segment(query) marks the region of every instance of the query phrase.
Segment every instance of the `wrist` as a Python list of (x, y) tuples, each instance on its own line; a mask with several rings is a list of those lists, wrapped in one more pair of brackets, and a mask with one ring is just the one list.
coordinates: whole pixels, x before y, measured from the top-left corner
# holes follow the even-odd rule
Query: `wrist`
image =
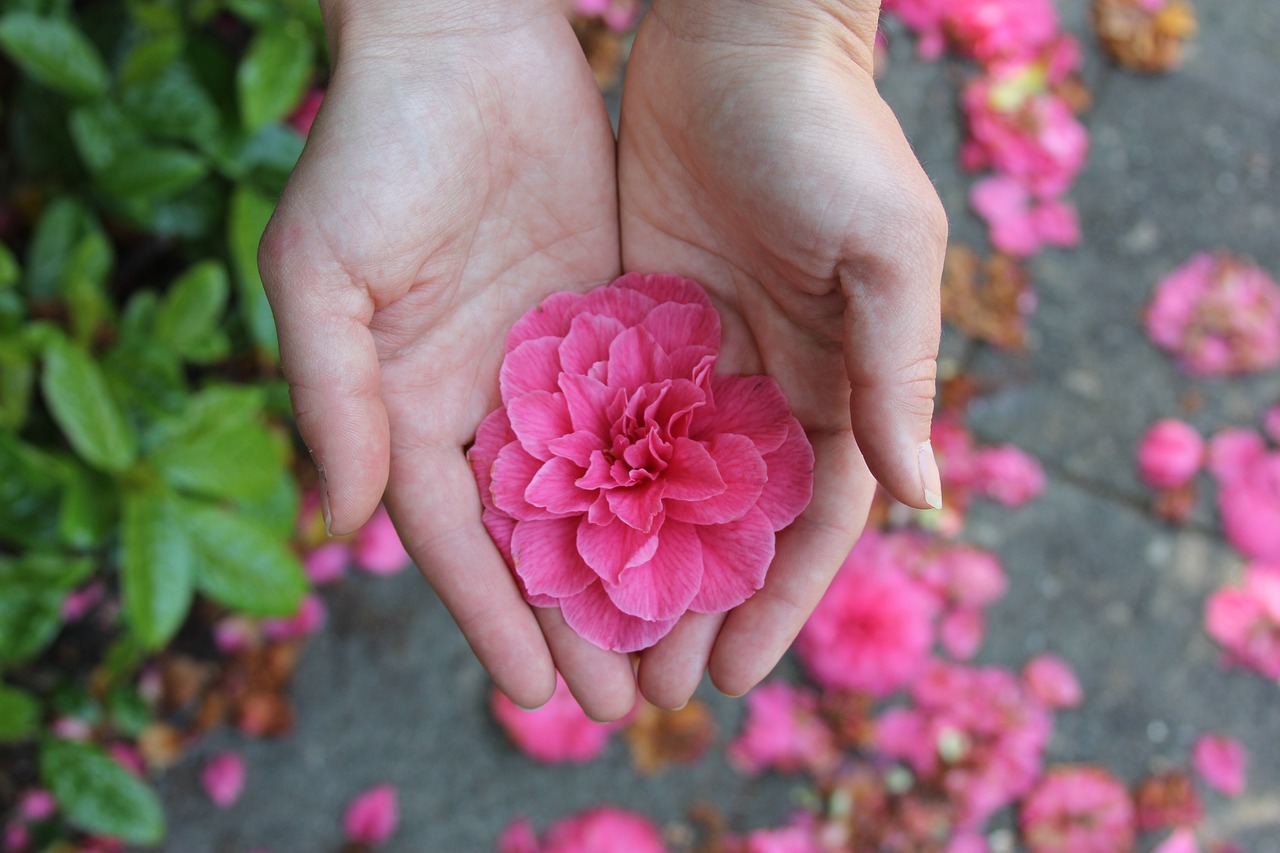
[(655, 0), (653, 10), (677, 35), (695, 40), (708, 40), (746, 45), (761, 45), (809, 47), (819, 43), (834, 43), (869, 73), (874, 69), (874, 42), (879, 20), (880, 0)]
[(420, 53), (420, 39), (444, 37), (473, 37), (480, 34), (506, 32), (518, 28), (533, 18), (551, 12), (558, 12), (554, 0), (384, 0), (319, 0), (332, 56), (336, 58), (352, 50), (372, 49), (381, 52), (402, 44), (413, 53)]

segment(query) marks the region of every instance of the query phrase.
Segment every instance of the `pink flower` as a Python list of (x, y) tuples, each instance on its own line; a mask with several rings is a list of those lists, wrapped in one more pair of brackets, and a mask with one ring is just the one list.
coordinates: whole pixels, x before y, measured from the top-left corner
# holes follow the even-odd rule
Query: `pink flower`
[(101, 580), (93, 580), (77, 590), (67, 593), (62, 603), (61, 610), (61, 617), (64, 622), (75, 622), (84, 618), (89, 612), (103, 601), (106, 595), (106, 590)]
[(1249, 471), (1261, 464), (1266, 456), (1266, 444), (1262, 436), (1253, 430), (1238, 428), (1229, 428), (1220, 431), (1212, 437), (1208, 447), (1207, 465), (1214, 477), (1222, 481), (1233, 481), (1247, 477)]
[(500, 835), (496, 843), (496, 853), (539, 853), (539, 841), (535, 830), (531, 822), (526, 817), (518, 817), (510, 822)]
[(824, 847), (815, 839), (812, 821), (799, 820), (788, 826), (776, 829), (764, 829), (751, 832), (746, 839), (745, 853), (824, 853)]
[(1031, 694), (1047, 707), (1056, 709), (1076, 707), (1084, 700), (1083, 691), (1075, 674), (1069, 665), (1059, 657), (1048, 654), (1042, 654), (1029, 661), (1023, 669), (1023, 680)]
[(360, 794), (348, 805), (343, 818), (344, 833), (348, 841), (358, 844), (373, 846), (387, 841), (395, 831), (399, 821), (396, 789), (392, 785), (383, 784)]
[(1264, 430), (1272, 442), (1276, 443), (1280, 443), (1280, 405), (1276, 405), (1268, 409), (1264, 416)]
[(941, 56), (946, 46), (942, 26), (944, 17), (951, 0), (883, 0), (881, 7), (883, 13), (896, 15), (917, 37), (917, 53), (924, 60), (935, 60)]
[(1155, 294), (1146, 314), (1147, 331), (1155, 344), (1176, 356), (1182, 369), (1196, 375), (1241, 374), (1260, 371), (1280, 363), (1280, 287), (1265, 271), (1226, 253), (1198, 253), (1156, 285)]
[(349, 547), (345, 542), (329, 542), (305, 553), (303, 557), (303, 566), (308, 579), (312, 584), (318, 586), (328, 584), (338, 580), (344, 576), (350, 558)]
[(909, 681), (922, 667), (933, 642), (932, 622), (937, 602), (920, 585), (868, 559), (856, 545), (796, 640), (795, 652), (811, 676), (822, 686), (861, 691), (878, 696), (886, 695)]
[(719, 613), (739, 605), (759, 589), (773, 556), (775, 535), (802, 511), (812, 495), (813, 451), (774, 379), (713, 374), (721, 335), (718, 315), (700, 286), (681, 277), (632, 274), (587, 294), (556, 293), (518, 321), (510, 333), (500, 379), (503, 406), (482, 422), (469, 456), (480, 487), (485, 524), (535, 607), (560, 607), (567, 624), (599, 647), (630, 653), (658, 642), (685, 612)]
[(624, 32), (632, 28), (639, 19), (642, 9), (641, 0), (573, 0), (574, 10), (581, 15), (600, 18), (608, 28), (616, 32)]
[(233, 615), (222, 618), (215, 624), (213, 633), (215, 646), (224, 655), (236, 654), (253, 648), (259, 645), (261, 640), (261, 630), (256, 622), (246, 617)]
[(813, 775), (822, 775), (834, 769), (839, 760), (839, 752), (832, 732), (818, 714), (816, 695), (812, 691), (791, 686), (781, 681), (775, 681), (758, 687), (747, 694), (747, 716), (743, 731), (728, 747), (728, 757), (733, 764), (748, 774), (757, 774), (769, 767), (788, 773), (804, 770)]
[(599, 807), (561, 821), (551, 827), (544, 836), (541, 853), (629, 853), (668, 853), (659, 828), (643, 816), (612, 807)]
[(1202, 464), (1205, 454), (1205, 442), (1194, 428), (1179, 419), (1167, 418), (1153, 424), (1142, 437), (1138, 450), (1138, 467), (1143, 480), (1151, 487), (1157, 489), (1173, 489), (1184, 485), (1194, 477)]
[(106, 745), (106, 751), (117, 763), (135, 776), (142, 777), (146, 775), (146, 763), (140, 751), (132, 743), (118, 742)]
[(240, 796), (246, 779), (246, 768), (243, 760), (238, 753), (227, 751), (214, 756), (206, 763), (200, 775), (201, 784), (209, 798), (220, 808), (227, 808), (234, 804)]
[(92, 733), (92, 727), (88, 722), (80, 718), (71, 716), (64, 716), (55, 719), (51, 727), (52, 732), (61, 739), (76, 741), (87, 741)]
[(1181, 827), (1172, 833), (1154, 849), (1151, 853), (1200, 853), (1194, 830), (1188, 827)]
[(1247, 556), (1258, 559), (1280, 561), (1280, 451), (1267, 452), (1261, 436), (1246, 430), (1223, 430), (1210, 442), (1209, 467), (1219, 481), (1217, 502), (1225, 533), (1231, 544)]
[(1225, 587), (1215, 592), (1206, 603), (1206, 628), (1211, 637), (1225, 648), (1231, 662), (1254, 669), (1269, 678), (1280, 679), (1280, 571), (1254, 564), (1246, 571), (1244, 587)]
[(597, 723), (589, 718), (572, 695), (562, 677), (557, 672), (557, 686), (552, 698), (539, 709), (528, 711), (520, 709), (495, 687), (491, 694), (491, 709), (498, 722), (517, 747), (532, 758), (547, 763), (584, 763), (596, 758), (604, 749), (610, 736), (623, 722)]
[(1008, 506), (1020, 506), (1037, 497), (1044, 489), (1045, 479), (1042, 467), (1036, 459), (1013, 445), (1003, 445), (998, 447), (983, 448), (976, 454), (976, 491), (986, 497)]
[(292, 617), (266, 620), (262, 623), (263, 634), (269, 639), (275, 641), (285, 641), (309, 636), (322, 628), (327, 618), (327, 611), (323, 599), (311, 592), (305, 596), (300, 604), (299, 609)]
[(384, 506), (379, 505), (372, 517), (356, 532), (353, 554), (356, 565), (368, 573), (378, 575), (390, 575), (400, 571), (410, 564), (410, 558), (400, 539)]
[(1246, 780), (1247, 755), (1242, 744), (1236, 740), (1220, 734), (1204, 734), (1195, 742), (1192, 752), (1192, 763), (1198, 773), (1213, 789), (1233, 798), (1244, 791)]
[(1099, 766), (1059, 767), (1049, 772), (1023, 802), (1020, 821), (1024, 840), (1032, 853), (1128, 853), (1135, 844), (1134, 807), (1124, 784)]
[(1002, 175), (995, 175), (979, 181), (973, 186), (969, 197), (971, 206), (988, 223), (990, 243), (998, 250), (1007, 254), (1025, 257), (1034, 254), (1044, 245), (1067, 247), (1079, 244), (1081, 234), (1075, 208), (1057, 198), (1036, 200), (1018, 179)]
[(16, 811), (20, 819), (26, 822), (38, 822), (46, 820), (57, 811), (57, 802), (51, 793), (43, 789), (34, 789), (25, 793), (20, 799)]
[(985, 615), (977, 608), (955, 608), (945, 613), (939, 623), (939, 638), (942, 646), (951, 657), (958, 660), (968, 660), (973, 657), (981, 646), (985, 633)]
[(988, 64), (997, 60), (1034, 54), (1053, 40), (1058, 33), (1058, 20), (1053, 0), (951, 0), (946, 7), (945, 27), (951, 42), (962, 54)]
[(7, 853), (23, 853), (28, 849), (31, 839), (30, 829), (24, 824), (15, 822), (6, 825), (3, 835), (3, 850)]
[(306, 92), (294, 111), (287, 119), (287, 123), (293, 127), (304, 137), (308, 135), (321, 107), (325, 94), (325, 90), (314, 86)]

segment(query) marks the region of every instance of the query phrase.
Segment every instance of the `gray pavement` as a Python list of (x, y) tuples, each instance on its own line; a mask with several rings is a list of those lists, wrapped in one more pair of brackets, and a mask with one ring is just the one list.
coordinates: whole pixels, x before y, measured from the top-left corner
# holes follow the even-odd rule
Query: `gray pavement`
[[(1216, 533), (1213, 507), (1206, 494), (1190, 527), (1179, 531), (1152, 519), (1133, 466), (1134, 447), (1144, 427), (1162, 416), (1182, 415), (1206, 432), (1231, 424), (1256, 425), (1265, 406), (1280, 401), (1280, 370), (1247, 380), (1189, 380), (1149, 344), (1138, 319), (1155, 281), (1195, 251), (1225, 246), (1280, 274), (1280, 3), (1270, 0), (1197, 3), (1203, 29), (1183, 70), (1166, 77), (1141, 77), (1106, 66), (1085, 35), (1095, 106), (1086, 119), (1094, 143), (1088, 167), (1072, 195), (1082, 214), (1084, 241), (1080, 249), (1044, 253), (1032, 265), (1039, 300), (1026, 353), (997, 352), (967, 344), (948, 332), (943, 353), (996, 390), (971, 406), (971, 424), (986, 442), (1014, 442), (1043, 460), (1050, 482), (1042, 499), (1017, 511), (980, 505), (970, 514), (969, 538), (1000, 553), (1010, 577), (1009, 595), (990, 612), (990, 636), (979, 660), (1016, 666), (1036, 652), (1053, 650), (1076, 666), (1088, 696), (1082, 709), (1059, 714), (1051, 760), (1102, 762), (1128, 780), (1185, 761), (1191, 740), (1209, 728), (1243, 740), (1252, 756), (1248, 794), (1234, 801), (1207, 796), (1211, 826), (1256, 853), (1280, 850), (1280, 718), (1276, 685), (1250, 673), (1223, 671), (1201, 626), (1204, 598), (1234, 575), (1240, 564)], [(307, 648), (295, 683), (299, 728), (291, 738), (268, 743), (220, 733), (189, 756), (161, 782), (172, 827), (164, 851), (234, 853), (260, 847), (276, 853), (321, 853), (341, 847), (340, 812), (353, 794), (385, 780), (399, 787), (402, 821), (387, 853), (490, 850), (500, 829), (517, 813), (541, 825), (590, 805), (607, 801), (642, 811), (663, 822), (680, 821), (695, 800), (715, 803), (738, 829), (777, 824), (793, 807), (796, 783), (784, 778), (745, 779), (726, 766), (722, 743), (735, 731), (742, 707), (703, 688), (721, 723), (722, 739), (704, 763), (647, 778), (636, 776), (620, 741), (601, 760), (583, 767), (542, 768), (509, 748), (487, 712), (488, 681), (429, 589), (411, 572), (389, 580), (355, 579), (329, 595), (331, 625)], [(892, 66), (882, 85), (948, 205), (956, 239), (977, 243), (981, 226), (964, 211), (968, 183), (957, 171), (956, 66), (918, 64), (902, 36), (894, 40)], [(250, 767), (245, 795), (232, 809), (219, 812), (201, 794), (195, 777), (205, 756), (228, 745), (243, 751)], [(1059, 2), (1068, 25), (1083, 33), (1084, 1)], [(1191, 390), (1203, 401), (1193, 412), (1182, 409)]]

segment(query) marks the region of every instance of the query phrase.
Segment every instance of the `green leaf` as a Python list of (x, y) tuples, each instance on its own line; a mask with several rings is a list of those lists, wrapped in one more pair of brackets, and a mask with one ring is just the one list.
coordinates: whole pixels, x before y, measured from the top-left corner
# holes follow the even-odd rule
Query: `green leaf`
[(211, 237), (226, 223), (227, 189), (224, 181), (209, 177), (185, 191), (169, 198), (142, 198), (116, 199), (124, 216), (157, 238), (194, 238)]
[(125, 87), (120, 96), (121, 106), (134, 124), (152, 136), (201, 144), (220, 129), (221, 117), (212, 98), (186, 62), (173, 62), (151, 80)]
[(0, 290), (6, 290), (15, 286), (21, 277), (21, 270), (16, 259), (8, 246), (0, 241)]
[(87, 579), (93, 573), (94, 563), (90, 558), (57, 552), (29, 552), (17, 559), (0, 559), (0, 579), (5, 586), (13, 588), (24, 587), (35, 589), (65, 592)]
[(28, 348), (14, 337), (6, 336), (0, 339), (0, 428), (16, 431), (22, 427), (27, 418), (35, 374), (34, 360)]
[(131, 47), (121, 64), (119, 73), (120, 81), (127, 87), (155, 79), (181, 55), (185, 41), (181, 32), (176, 30), (171, 32), (147, 34)]
[(129, 737), (138, 738), (151, 722), (153, 715), (136, 687), (126, 684), (119, 684), (112, 688), (107, 695), (107, 710), (112, 727)]
[(118, 521), (120, 509), (116, 482), (112, 478), (85, 466), (74, 465), (68, 473), (58, 515), (60, 540), (72, 548), (87, 549), (100, 546), (113, 531)]
[(167, 484), (178, 490), (211, 497), (250, 500), (263, 498), (273, 490), (280, 463), (271, 435), (261, 422), (263, 395), (256, 389), (216, 387), (204, 391), (191, 399), (178, 419), (159, 428), (153, 437), (156, 443), (147, 454), (147, 460)]
[(0, 600), (0, 664), (6, 665), (23, 662), (40, 653), (56, 636), (61, 626), (60, 611), (64, 592), (55, 588), (9, 582)]
[(100, 326), (110, 318), (112, 307), (107, 294), (107, 280), (115, 261), (113, 244), (101, 230), (94, 228), (84, 235), (76, 244), (69, 257), (60, 282), (60, 294), (69, 311), (73, 333), (77, 341), (87, 342), (94, 338)]
[(200, 344), (219, 331), (229, 297), (229, 277), (224, 265), (210, 260), (191, 266), (172, 286), (157, 309), (154, 332), (156, 341), (184, 357), (199, 351)]
[(101, 230), (93, 214), (78, 200), (66, 196), (55, 199), (43, 212), (29, 244), (26, 265), (25, 290), (32, 299), (51, 299), (56, 295), (70, 254), (84, 236), (94, 230)]
[(98, 183), (108, 193), (121, 197), (139, 196), (145, 198), (160, 198), (172, 196), (198, 183), (209, 172), (209, 163), (202, 155), (174, 146), (145, 145), (128, 148), (119, 152), (115, 158), (97, 173)]
[(0, 539), (28, 547), (53, 546), (57, 539), (58, 504), (62, 485), (60, 475), (61, 467), (55, 457), (21, 441), (16, 435), (0, 431), (0, 483)]
[(40, 749), (40, 772), (42, 783), (55, 796), (62, 814), (70, 824), (89, 832), (116, 836), (131, 844), (154, 845), (162, 840), (165, 830), (162, 806), (154, 790), (101, 750), (87, 744), (45, 738)]
[(253, 130), (284, 117), (297, 105), (313, 73), (314, 45), (305, 27), (295, 20), (281, 24), (268, 24), (255, 36), (237, 70), (237, 91), (242, 122), (246, 129)]
[(196, 501), (186, 501), (186, 510), (182, 515), (182, 524), (194, 543), (197, 556), (197, 586), (210, 597), (227, 606), (253, 616), (289, 616), (297, 611), (308, 586), (298, 558), (279, 537), (245, 514)]
[(109, 388), (102, 370), (87, 351), (61, 338), (54, 338), (45, 349), (41, 387), (51, 413), (72, 446), (85, 461), (97, 468), (112, 472), (122, 471), (132, 463), (136, 455), (136, 440)]
[(264, 528), (283, 541), (287, 540), (293, 535), (298, 519), (300, 500), (298, 483), (293, 473), (288, 467), (278, 464), (275, 471), (275, 485), (271, 491), (257, 500), (237, 502), (237, 507), (248, 516), (253, 518)]
[(70, 21), (22, 12), (13, 12), (0, 17), (0, 47), (32, 78), (73, 98), (87, 100), (105, 95), (110, 82), (109, 72), (104, 61), (92, 43)]
[(0, 684), (0, 742), (15, 742), (28, 739), (36, 734), (40, 717), (40, 706), (37, 700), (27, 692)]
[(239, 291), (241, 313), (253, 340), (273, 361), (278, 361), (278, 342), (274, 321), (257, 266), (257, 251), (267, 224), (275, 208), (275, 202), (248, 185), (240, 184), (233, 192), (230, 203), (228, 230), (228, 239), (232, 265)]
[(171, 495), (152, 491), (126, 492), (121, 535), (123, 552), (120, 576), (125, 617), (144, 646), (153, 649), (163, 647), (183, 623), (193, 598), (194, 576), (194, 556), (191, 543), (183, 531), (179, 515), (183, 508)]
[(82, 161), (92, 171), (97, 172), (109, 166), (121, 152), (140, 145), (143, 135), (118, 105), (110, 101), (103, 100), (78, 107), (69, 114), (68, 125), (71, 136)]

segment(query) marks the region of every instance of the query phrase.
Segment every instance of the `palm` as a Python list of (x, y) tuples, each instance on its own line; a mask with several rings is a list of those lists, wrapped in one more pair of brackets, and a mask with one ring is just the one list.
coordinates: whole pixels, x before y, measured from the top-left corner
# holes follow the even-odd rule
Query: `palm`
[[(658, 14), (650, 14), (638, 36), (626, 82), (619, 156), (619, 185), (624, 267), (678, 272), (705, 283), (721, 311), (725, 328), (720, 370), (768, 373), (777, 379), (814, 444), (817, 459), (814, 501), (780, 540), (778, 554), (763, 592), (733, 613), (717, 638), (718, 622), (688, 629), (708, 647), (714, 679), (732, 692), (740, 692), (764, 674), (789, 643), (861, 529), (875, 483), (853, 439), (849, 381), (860, 378), (848, 347), (850, 324), (863, 321), (849, 312), (861, 283), (877, 278), (888, 253), (901, 247), (894, 227), (911, 222), (913, 195), (887, 179), (924, 182), (923, 195), (933, 196), (897, 125), (866, 74), (843, 53), (818, 46), (806, 49), (685, 38)], [(678, 681), (676, 655), (654, 654), (650, 683)]]

